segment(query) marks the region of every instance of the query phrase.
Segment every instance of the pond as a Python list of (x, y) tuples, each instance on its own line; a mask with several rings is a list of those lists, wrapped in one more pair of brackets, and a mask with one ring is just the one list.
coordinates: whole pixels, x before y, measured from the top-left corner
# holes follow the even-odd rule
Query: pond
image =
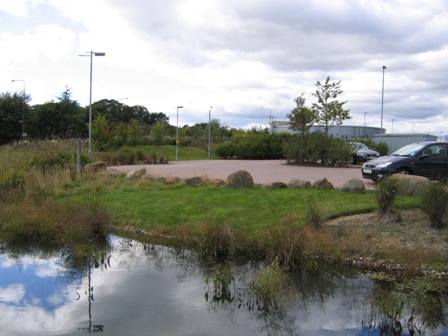
[(439, 294), (420, 294), (362, 275), (336, 271), (302, 271), (288, 277), (288, 286), (279, 291), (274, 276), (263, 278), (274, 284), (274, 293), (266, 294), (257, 283), (272, 265), (249, 263), (237, 265), (215, 265), (204, 262), (190, 251), (142, 243), (124, 238), (111, 237), (111, 248), (95, 257), (74, 261), (67, 251), (28, 253), (3, 252), (0, 256), (0, 335), (81, 335), (87, 333), (101, 333), (105, 335), (389, 335), (448, 335), (447, 296)]

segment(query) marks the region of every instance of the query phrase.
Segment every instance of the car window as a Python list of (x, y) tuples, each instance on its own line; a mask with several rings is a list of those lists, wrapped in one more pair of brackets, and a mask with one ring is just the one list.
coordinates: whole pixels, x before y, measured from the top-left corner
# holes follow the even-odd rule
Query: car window
[(428, 147), (423, 150), (422, 154), (426, 154), (430, 156), (429, 157), (439, 158), (441, 157), (445, 158), (446, 156), (446, 146), (443, 144), (435, 144)]
[(420, 153), (420, 152), (425, 145), (417, 143), (415, 143), (403, 147), (392, 153), (391, 155), (408, 156), (414, 156), (418, 154), (416, 153)]

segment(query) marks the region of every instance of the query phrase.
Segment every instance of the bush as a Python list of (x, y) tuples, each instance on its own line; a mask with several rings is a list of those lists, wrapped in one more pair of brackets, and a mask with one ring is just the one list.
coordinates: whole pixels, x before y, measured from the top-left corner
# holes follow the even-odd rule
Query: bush
[(422, 195), (422, 199), (421, 208), (429, 218), (431, 227), (436, 228), (442, 228), (444, 225), (444, 218), (447, 212), (448, 204), (448, 193), (447, 188), (444, 182), (439, 181), (429, 183), (424, 190)]
[(395, 201), (397, 196), (400, 189), (400, 181), (393, 176), (389, 176), (382, 179), (378, 184), (377, 196), (377, 200), (379, 208), (379, 216), (387, 222), (391, 222), (396, 221), (401, 219), (400, 214), (396, 212), (395, 205)]

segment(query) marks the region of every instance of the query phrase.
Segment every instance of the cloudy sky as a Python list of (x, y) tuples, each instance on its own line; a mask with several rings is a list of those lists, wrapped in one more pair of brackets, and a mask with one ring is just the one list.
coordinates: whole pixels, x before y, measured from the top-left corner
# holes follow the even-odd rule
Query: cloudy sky
[(207, 122), (210, 106), (212, 117), (231, 127), (246, 128), (255, 125), (267, 126), (271, 115), (276, 120), (283, 120), (295, 105), (293, 99), (304, 92), (309, 106), (314, 100), (315, 83), (330, 77), (332, 81), (340, 81), (344, 92), (340, 99), (346, 101), (352, 117), (346, 124), (376, 126), (381, 124), (383, 65), (387, 67), (384, 73), (383, 127), (394, 133), (429, 132), (436, 135), (448, 134), (448, 1), (441, 0), (195, 0), (0, 0), (0, 92), (21, 92), (24, 82), (11, 82), (12, 78), (24, 80), (27, 94), (31, 94), (31, 105), (53, 100), (67, 87), (72, 88), (73, 96), (82, 106), (88, 105), (90, 58), (78, 56), (90, 51), (105, 52), (106, 57), (93, 57), (93, 100), (126, 98), (120, 102), (130, 105), (142, 105), (152, 112), (162, 112), (171, 118), (172, 125), (176, 123), (176, 105), (184, 106), (179, 112), (179, 125)]

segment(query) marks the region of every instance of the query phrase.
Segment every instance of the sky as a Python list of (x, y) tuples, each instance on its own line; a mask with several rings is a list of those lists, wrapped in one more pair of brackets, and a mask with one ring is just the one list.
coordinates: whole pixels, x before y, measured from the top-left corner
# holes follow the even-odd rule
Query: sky
[(105, 57), (92, 57), (92, 102), (104, 99), (114, 99), (128, 105), (143, 105), (151, 112), (164, 112), (170, 119), (170, 123), (179, 126), (207, 122), (209, 117), (219, 119), (222, 124), (236, 128), (267, 127), (270, 120), (287, 120), (286, 116), (295, 106), (294, 99), (304, 93), (308, 107), (315, 101), (316, 81), (339, 81), (344, 94), (337, 98), (350, 110), (351, 119), (343, 125), (384, 127), (387, 133), (429, 133), (440, 136), (448, 133), (448, 1), (441, 0), (191, 0), (0, 0), (0, 93), (26, 91), (31, 97), (31, 105), (52, 101), (67, 88), (71, 88), (72, 97), (83, 106), (89, 105), (90, 52), (106, 52)]

